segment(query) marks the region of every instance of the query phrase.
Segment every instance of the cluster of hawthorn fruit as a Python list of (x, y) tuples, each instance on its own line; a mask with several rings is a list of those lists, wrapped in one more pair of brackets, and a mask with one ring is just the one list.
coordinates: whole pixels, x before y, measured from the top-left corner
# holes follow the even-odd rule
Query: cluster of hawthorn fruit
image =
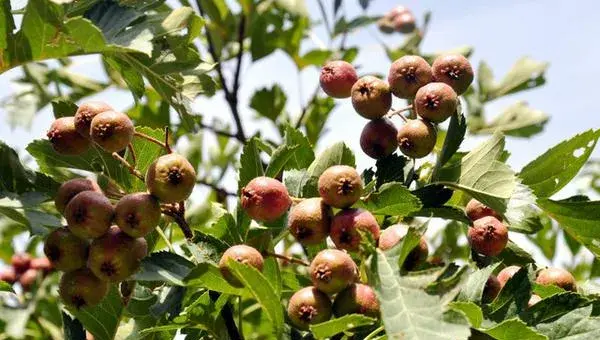
[(6, 268), (0, 272), (0, 280), (12, 284), (19, 283), (23, 291), (28, 291), (35, 283), (40, 273), (45, 276), (46, 275), (53, 270), (52, 263), (45, 257), (32, 258), (28, 253), (21, 253), (19, 254), (14, 254), (11, 259), (11, 266)]
[[(47, 237), (44, 246), (44, 252), (54, 268), (64, 272), (59, 285), (59, 293), (65, 304), (78, 308), (96, 305), (107, 295), (110, 284), (125, 281), (138, 270), (141, 261), (147, 254), (148, 248), (145, 236), (156, 228), (160, 221), (162, 214), (179, 208), (183, 201), (189, 197), (196, 183), (195, 169), (183, 156), (171, 152), (167, 142), (153, 141), (165, 147), (168, 153), (157, 158), (148, 168), (144, 177), (137, 173), (132, 142), (134, 135), (152, 141), (151, 137), (135, 131), (134, 124), (126, 114), (115, 111), (105, 103), (91, 102), (80, 105), (74, 116), (58, 118), (52, 124), (47, 135), (55, 151), (61, 154), (74, 156), (84, 153), (93, 143), (130, 167), (131, 171), (144, 181), (148, 191), (119, 195), (116, 203), (112, 202), (94, 180), (86, 178), (76, 178), (65, 182), (59, 187), (55, 200), (56, 209), (66, 218), (67, 226), (53, 230)], [(133, 165), (123, 158), (128, 147)]]
[(396, 32), (404, 34), (412, 33), (416, 28), (416, 22), (415, 17), (410, 9), (406, 8), (405, 6), (399, 5), (389, 11), (382, 17), (377, 21), (378, 28), (382, 33), (389, 34)]
[[(389, 71), (387, 82), (374, 76), (369, 75), (359, 78), (354, 67), (350, 63), (340, 60), (330, 61), (323, 66), (320, 76), (320, 85), (327, 95), (336, 98), (351, 98), (354, 110), (363, 117), (370, 120), (363, 129), (360, 138), (360, 145), (365, 154), (375, 159), (380, 159), (389, 156), (398, 148), (405, 155), (411, 158), (422, 158), (431, 153), (438, 139), (435, 124), (443, 122), (455, 113), (459, 104), (458, 95), (462, 94), (468, 89), (474, 78), (473, 70), (469, 62), (464, 56), (456, 54), (438, 56), (431, 66), (424, 58), (414, 55), (406, 55), (393, 62)], [(413, 103), (402, 109), (390, 112), (393, 96), (407, 100)], [(398, 130), (389, 118), (398, 114), (405, 122)], [(407, 119), (401, 113), (408, 110), (416, 112), (414, 119)]]

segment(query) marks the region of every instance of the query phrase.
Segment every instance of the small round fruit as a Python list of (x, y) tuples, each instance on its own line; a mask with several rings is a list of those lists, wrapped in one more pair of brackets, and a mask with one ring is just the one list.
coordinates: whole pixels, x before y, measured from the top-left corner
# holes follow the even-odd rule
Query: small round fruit
[(352, 251), (358, 251), (361, 240), (361, 236), (358, 230), (370, 233), (373, 239), (377, 241), (380, 236), (380, 228), (374, 216), (368, 211), (360, 209), (346, 209), (338, 212), (333, 218), (330, 232), (330, 236), (337, 248)]
[(333, 305), (333, 312), (336, 317), (340, 317), (349, 314), (362, 314), (366, 316), (377, 318), (379, 315), (379, 303), (376, 295), (373, 289), (369, 286), (364, 284), (357, 283), (351, 285), (336, 296)]
[(105, 233), (111, 225), (114, 215), (114, 209), (109, 199), (100, 193), (92, 191), (85, 191), (78, 194), (67, 204), (64, 214), (70, 231), (78, 237), (86, 239), (99, 237)]
[(9, 284), (14, 284), (18, 279), (17, 273), (15, 272), (14, 268), (10, 267), (8, 267), (0, 271), (0, 281), (3, 281)]
[(92, 241), (89, 250), (89, 255), (87, 263), (88, 268), (100, 279), (104, 281), (117, 282), (124, 281), (138, 270), (142, 259), (147, 255), (147, 241), (142, 237), (134, 238), (121, 231), (117, 226), (113, 226), (102, 236)]
[(542, 285), (554, 285), (568, 291), (577, 291), (575, 279), (571, 273), (561, 268), (550, 267), (540, 270), (536, 279), (536, 283)]
[(393, 21), (386, 17), (381, 17), (383, 18), (378, 19), (377, 24), (378, 27), (381, 32), (385, 34), (389, 34), (394, 33), (395, 29)]
[(47, 136), (53, 148), (57, 153), (65, 155), (79, 155), (87, 151), (90, 145), (89, 139), (82, 136), (76, 130), (73, 117), (63, 117), (55, 120), (51, 125), (47, 133)]
[(496, 276), (492, 275), (490, 275), (485, 284), (482, 297), (482, 302), (487, 303), (492, 302), (498, 295), (503, 286)]
[(36, 269), (30, 268), (22, 274), (19, 278), (19, 282), (24, 291), (29, 291), (33, 286), (37, 280), (38, 274), (39, 271)]
[(262, 222), (272, 222), (283, 216), (290, 207), (292, 202), (286, 187), (279, 181), (273, 178), (261, 176), (253, 179), (244, 187), (241, 190), (241, 206), (252, 219)]
[(410, 120), (399, 128), (397, 138), (400, 151), (405, 155), (412, 158), (422, 158), (430, 154), (435, 146), (437, 138), (437, 133), (435, 128), (431, 123), (417, 119)]
[(160, 157), (151, 164), (146, 173), (145, 182), (150, 193), (159, 199), (162, 203), (173, 203), (186, 200), (191, 194), (196, 182), (196, 172), (194, 168), (186, 158), (181, 155), (175, 153), (171, 153)]
[(530, 308), (534, 305), (541, 301), (542, 301), (542, 299), (539, 295), (533, 294), (532, 294), (528, 302), (528, 308)]
[(124, 150), (132, 141), (135, 129), (132, 121), (126, 114), (110, 110), (100, 113), (92, 119), (90, 129), (90, 136), (95, 143), (108, 152), (118, 152)]
[(498, 273), (497, 278), (500, 283), (503, 288), (509, 279), (510, 280), (521, 268), (521, 267), (512, 265), (514, 266), (509, 266), (503, 269)]
[(328, 96), (336, 98), (347, 98), (351, 96), (352, 85), (357, 82), (358, 78), (356, 71), (350, 63), (340, 60), (332, 61), (325, 64), (322, 69), (320, 75), (320, 86)]
[(490, 216), (494, 217), (499, 220), (502, 220), (502, 217), (494, 210), (475, 199), (471, 199), (468, 203), (464, 211), (471, 221), (475, 221), (484, 217)]
[(61, 278), (59, 286), (59, 294), (64, 303), (69, 306), (78, 309), (94, 306), (101, 302), (108, 292), (109, 286), (108, 282), (103, 281), (98, 278), (87, 268), (83, 268), (66, 273)]
[(241, 244), (239, 245), (235, 245), (227, 249), (223, 254), (219, 262), (219, 269), (224, 279), (234, 287), (242, 287), (243, 283), (238, 280), (233, 273), (229, 270), (228, 263), (229, 260), (233, 260), (253, 267), (260, 271), (262, 271), (264, 263), (263, 257), (259, 251), (252, 247)]
[(35, 258), (31, 260), (31, 265), (29, 266), (33, 269), (36, 269), (43, 272), (46, 274), (52, 270), (53, 268), (52, 264), (48, 258), (46, 257), (41, 257), (39, 258)]
[(447, 84), (439, 82), (433, 82), (421, 87), (416, 94), (414, 102), (416, 113), (422, 118), (430, 122), (441, 123), (447, 119), (455, 113), (458, 105), (458, 98), (456, 92)]
[(450, 55), (445, 55), (437, 57), (432, 64), (432, 68), (435, 81), (446, 83), (451, 86), (458, 95), (460, 95), (467, 91), (474, 78), (474, 73), (470, 63), (464, 56), (457, 54)]
[[(383, 251), (390, 249), (399, 243), (407, 233), (409, 226), (402, 224), (396, 224), (391, 226), (390, 226), (381, 232), (379, 239), (378, 247)], [(427, 243), (424, 237), (421, 237), (419, 243), (408, 255), (404, 263), (403, 268), (410, 271), (426, 261), (429, 251)]]
[(351, 96), (354, 109), (358, 113), (363, 117), (371, 120), (380, 118), (387, 114), (391, 107), (392, 101), (392, 96), (390, 91), (390, 87), (385, 81), (373, 76), (366, 76), (359, 79), (352, 87)]
[(487, 256), (498, 256), (504, 249), (508, 241), (508, 230), (504, 224), (493, 216), (488, 216), (473, 222), (473, 226), (468, 229), (468, 238), (470, 246), (478, 253)]
[(119, 200), (115, 207), (115, 222), (123, 232), (132, 237), (143, 237), (153, 230), (154, 230), (160, 221), (161, 215), (161, 210), (159, 201), (153, 196), (149, 194), (140, 192), (126, 195)]
[(310, 286), (301, 289), (292, 295), (289, 301), (287, 312), (290, 320), (295, 327), (302, 330), (307, 330), (310, 325), (324, 322), (330, 320), (332, 313), (332, 305), (328, 296), (314, 287)]
[(381, 159), (390, 155), (398, 148), (397, 135), (397, 129), (391, 120), (386, 118), (382, 118), (368, 122), (363, 129), (360, 138), (360, 145), (364, 153), (370, 157), (376, 159)]
[(408, 55), (400, 58), (393, 62), (390, 68), (388, 76), (388, 84), (389, 82), (391, 92), (397, 97), (406, 99), (410, 99), (414, 98), (418, 90), (422, 87), (433, 81), (433, 75), (431, 67), (425, 59), (419, 56), (413, 55)]
[(62, 227), (54, 230), (48, 235), (44, 244), (44, 252), (54, 268), (61, 271), (67, 272), (75, 270), (85, 266), (87, 260), (88, 250), (88, 242), (76, 236), (66, 227)]
[(76, 129), (80, 135), (86, 138), (90, 138), (90, 128), (92, 119), (97, 115), (103, 112), (113, 110), (109, 105), (103, 102), (95, 101), (87, 102), (81, 105), (76, 112), (74, 118), (74, 123)]
[(31, 256), (27, 253), (17, 253), (19, 254), (14, 254), (11, 259), (11, 264), (17, 274), (19, 275), (23, 273), (29, 269), (30, 267), (31, 260)]
[(345, 165), (334, 165), (324, 171), (319, 178), (318, 183), (318, 187), (319, 193), (325, 204), (338, 208), (345, 208), (350, 206), (359, 200), (362, 194), (363, 186), (362, 180), (356, 169)]
[(393, 24), (395, 31), (405, 34), (412, 33), (416, 27), (416, 23), (414, 15), (409, 11), (400, 14), (393, 19)]
[(292, 207), (288, 217), (288, 227), (292, 235), (303, 245), (311, 245), (318, 244), (325, 240), (329, 233), (332, 211), (330, 207), (323, 202), (321, 198), (310, 198), (304, 200)]
[(84, 178), (77, 178), (66, 181), (59, 188), (56, 195), (55, 200), (55, 205), (58, 211), (63, 214), (66, 206), (74, 196), (81, 192), (86, 191), (92, 191), (102, 193), (101, 189), (96, 182), (90, 179)]
[(314, 286), (321, 291), (327, 294), (334, 294), (343, 290), (351, 284), (355, 282), (358, 276), (356, 264), (346, 252), (335, 249), (325, 249), (318, 253), (311, 262), (309, 270), (311, 279)]

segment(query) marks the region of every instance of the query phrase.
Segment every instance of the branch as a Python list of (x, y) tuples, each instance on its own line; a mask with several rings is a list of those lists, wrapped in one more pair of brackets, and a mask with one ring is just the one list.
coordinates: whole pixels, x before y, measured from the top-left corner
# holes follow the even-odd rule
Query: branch
[(237, 135), (233, 133), (227, 132), (229, 131), (220, 130), (214, 127), (200, 122), (201, 123), (198, 123), (201, 128), (208, 130), (218, 135), (219, 135), (231, 138), (237, 138)]
[(292, 263), (299, 264), (305, 266), (310, 266), (310, 263), (307, 262), (301, 259), (296, 258), (294, 257), (290, 257), (283, 255), (267, 251), (263, 251), (264, 256), (268, 256), (276, 258)]
[(143, 175), (133, 166), (126, 160), (117, 153), (113, 152), (111, 156), (120, 162), (128, 169), (130, 173), (138, 178), (142, 181), (146, 181)]
[[(241, 340), (243, 339), (239, 331), (237, 326), (236, 326), (231, 305), (228, 301), (222, 308), (220, 313), (224, 321), (230, 340)], [(215, 291), (209, 291), (209, 296), (212, 302), (216, 302), (221, 294)], [(240, 323), (239, 327), (241, 328), (242, 326)]]
[(234, 77), (233, 92), (235, 98), (237, 103), (240, 84), (239, 83), (240, 79), (241, 67), (243, 55), (243, 44), (245, 33), (245, 23), (246, 19), (244, 14), (242, 12), (240, 15), (240, 21), (238, 31), (238, 38), (239, 50), (237, 56), (237, 60), (236, 69)]
[(196, 182), (196, 183), (207, 186), (220, 193), (227, 196), (237, 197), (237, 194), (232, 192), (230, 192), (220, 187), (213, 183), (211, 183), (203, 179), (198, 179)]
[(158, 145), (167, 150), (168, 150), (168, 146), (164, 143), (155, 138), (143, 133), (136, 131), (134, 132), (134, 136), (139, 137)]
[(171, 204), (163, 205), (161, 208), (162, 213), (173, 218), (176, 223), (178, 224), (184, 235), (190, 241), (193, 237), (193, 233), (189, 225), (185, 219), (185, 207), (184, 202), (180, 202), (177, 204)]
[(305, 117), (308, 111), (308, 108), (316, 101), (320, 88), (320, 84), (318, 84), (311, 98), (307, 103), (302, 109), (301, 114), (296, 123), (295, 126), (296, 129), (300, 128)]

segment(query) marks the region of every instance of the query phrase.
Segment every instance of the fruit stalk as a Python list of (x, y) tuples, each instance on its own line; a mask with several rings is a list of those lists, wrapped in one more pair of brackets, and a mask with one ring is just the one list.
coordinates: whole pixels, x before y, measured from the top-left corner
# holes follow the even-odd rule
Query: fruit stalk
[(126, 160), (116, 152), (113, 152), (111, 156), (120, 162), (128, 169), (130, 173), (138, 178), (143, 181), (145, 180), (143, 175), (132, 165)]
[(413, 105), (411, 104), (401, 109), (397, 110), (391, 112), (386, 115), (387, 118), (391, 118), (396, 115), (400, 116), (406, 123), (408, 120), (405, 116), (400, 113), (413, 109)]
[(184, 202), (178, 202), (179, 207), (177, 209), (172, 205), (163, 206), (160, 211), (165, 215), (172, 217), (179, 226), (187, 240), (191, 240), (193, 237), (193, 233), (189, 225), (185, 219), (185, 207)]
[[(170, 149), (166, 143), (164, 143), (157, 139), (141, 132), (137, 131), (135, 131), (134, 134), (134, 136), (139, 137), (160, 146), (166, 150), (170, 153)], [(166, 138), (168, 139), (168, 133)]]

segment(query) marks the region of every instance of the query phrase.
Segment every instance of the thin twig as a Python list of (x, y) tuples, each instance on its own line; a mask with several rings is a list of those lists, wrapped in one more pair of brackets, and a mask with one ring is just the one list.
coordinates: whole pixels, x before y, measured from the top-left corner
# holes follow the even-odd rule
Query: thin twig
[(170, 130), (168, 126), (165, 126), (165, 143), (164, 141), (165, 148), (167, 152), (169, 154), (173, 152), (170, 146), (169, 141), (170, 134)]
[(290, 257), (283, 255), (267, 251), (263, 251), (263, 255), (273, 257), (292, 263), (299, 264), (305, 266), (310, 266), (310, 263), (307, 262), (301, 259), (296, 258), (294, 257)]
[(145, 180), (142, 174), (126, 160), (117, 153), (113, 151), (112, 156), (112, 157), (116, 159), (120, 162), (128, 169), (130, 173), (138, 178), (143, 181)]
[(175, 204), (163, 205), (161, 208), (162, 213), (173, 218), (176, 223), (178, 224), (184, 235), (190, 241), (193, 237), (193, 233), (189, 225), (185, 219), (185, 207), (183, 202), (178, 203), (180, 204), (174, 205)]
[(365, 337), (364, 340), (370, 340), (375, 338), (375, 336), (385, 330), (383, 325), (377, 328)]
[(391, 118), (396, 115), (400, 116), (406, 123), (408, 121), (406, 117), (400, 113), (413, 109), (413, 105), (408, 105), (408, 106), (398, 110), (393, 111), (387, 114), (386, 115), (387, 118)]
[(200, 123), (197, 124), (202, 128), (210, 131), (218, 135), (219, 135), (232, 138), (237, 138), (237, 135), (233, 133), (228, 132), (223, 130), (219, 130), (213, 126), (208, 125), (200, 122)]
[(155, 229), (159, 235), (167, 245), (170, 251), (174, 253), (175, 253), (174, 247), (173, 246), (159, 225)]
[(237, 102), (240, 84), (239, 85), (240, 80), (241, 68), (243, 56), (243, 52), (244, 48), (243, 43), (245, 35), (245, 24), (246, 20), (245, 16), (242, 11), (240, 14), (240, 21), (238, 31), (238, 38), (239, 50), (236, 58), (237, 60), (236, 68), (234, 77), (233, 90), (233, 94)]
[(144, 139), (160, 146), (166, 150), (167, 150), (167, 145), (164, 143), (155, 138), (140, 132), (136, 131), (134, 132), (134, 136), (136, 136)]
[(326, 13), (324, 4), (323, 4), (322, 0), (317, 0), (318, 4), (324, 23), (327, 32), (331, 40), (333, 36), (333, 33), (329, 23), (329, 20)]
[(237, 197), (237, 194), (226, 190), (220, 187), (213, 183), (211, 183), (203, 179), (197, 179), (196, 183), (209, 187), (214, 190), (218, 192), (227, 196)]
[(135, 168), (137, 164), (137, 159), (135, 151), (132, 144), (130, 142), (127, 147), (129, 150), (131, 154), (132, 162), (132, 166)]
[(317, 99), (318, 94), (320, 89), (320, 85), (318, 84), (311, 98), (307, 103), (302, 109), (301, 114), (296, 123), (295, 126), (296, 129), (300, 128), (305, 117), (308, 111), (308, 109)]

